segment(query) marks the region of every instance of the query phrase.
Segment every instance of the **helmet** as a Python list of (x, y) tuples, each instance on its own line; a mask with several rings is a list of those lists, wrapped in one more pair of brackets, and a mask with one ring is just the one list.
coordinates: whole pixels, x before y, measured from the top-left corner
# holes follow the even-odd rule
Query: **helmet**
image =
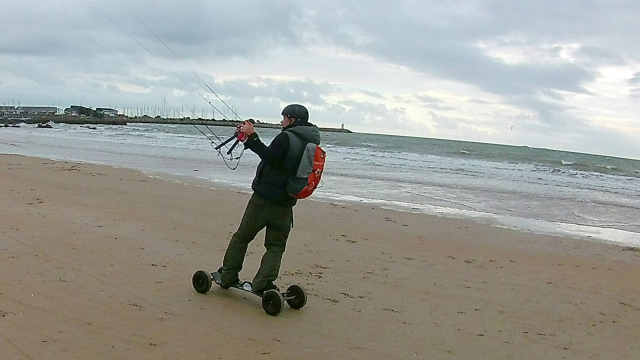
[(290, 104), (285, 107), (282, 111), (281, 115), (286, 116), (290, 116), (288, 117), (294, 118), (301, 122), (307, 122), (309, 117), (308, 110), (304, 106), (297, 104)]

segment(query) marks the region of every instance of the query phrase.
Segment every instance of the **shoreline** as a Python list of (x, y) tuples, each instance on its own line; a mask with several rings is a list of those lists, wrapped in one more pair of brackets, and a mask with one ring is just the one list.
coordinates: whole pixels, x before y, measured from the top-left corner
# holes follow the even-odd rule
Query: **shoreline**
[[(352, 199), (336, 196), (329, 196), (315, 193), (312, 197), (302, 201), (312, 201), (326, 203), (346, 204), (356, 206), (374, 207), (394, 212), (421, 215), (446, 219), (470, 221), (476, 224), (489, 226), (499, 229), (504, 229), (537, 235), (569, 238), (580, 241), (608, 244), (625, 248), (640, 249), (640, 234), (613, 228), (603, 228), (574, 224), (522, 218), (508, 217), (485, 213), (478, 213), (474, 215), (459, 215), (460, 211), (453, 209), (444, 210), (440, 209), (418, 211), (415, 204), (406, 204), (400, 205), (373, 199), (362, 199), (358, 198)], [(184, 175), (180, 175), (161, 172), (156, 172), (134, 169), (164, 180), (173, 181), (216, 189), (239, 191), (251, 194), (250, 182), (245, 186)]]
[[(356, 205), (373, 206), (392, 211), (439, 217), (445, 219), (453, 219), (470, 220), (474, 223), (540, 235), (566, 237), (589, 242), (599, 242), (624, 247), (640, 247), (640, 233), (626, 231), (614, 228), (598, 227), (574, 224), (505, 216), (479, 212), (463, 211), (455, 209), (392, 202), (373, 199), (353, 198), (336, 195), (324, 195), (319, 193), (312, 196), (309, 200), (328, 203), (337, 202)], [(224, 181), (217, 181), (196, 176), (159, 171), (140, 168), (112, 165), (96, 161), (90, 161), (70, 160), (84, 163), (133, 170), (165, 180), (180, 179), (181, 182), (201, 185), (207, 187), (251, 192), (250, 185), (252, 179), (247, 179), (246, 184), (234, 184)], [(65, 159), (41, 158), (59, 161), (70, 161)]]
[[(189, 279), (197, 269), (215, 271), (244, 211), (250, 193), (230, 189), (216, 189), (157, 178), (136, 170), (15, 155), (0, 155), (0, 175), (3, 204), (0, 208), (0, 269), (4, 279), (0, 293), (0, 352), (10, 358), (39, 358), (58, 359), (100, 357), (148, 359), (167, 358), (209, 359), (284, 358), (380, 359), (431, 358), (477, 359), (544, 358), (637, 358), (640, 354), (636, 339), (640, 336), (640, 285), (635, 276), (640, 270), (640, 252), (626, 250), (615, 245), (526, 233), (479, 224), (472, 221), (391, 211), (364, 204), (302, 201), (295, 208), (295, 221), (277, 285), (300, 284), (308, 290), (309, 302), (301, 311), (286, 309), (278, 318), (264, 314), (258, 298), (216, 288), (206, 295), (195, 294)], [(250, 278), (261, 260), (263, 233), (250, 245), (241, 278)]]

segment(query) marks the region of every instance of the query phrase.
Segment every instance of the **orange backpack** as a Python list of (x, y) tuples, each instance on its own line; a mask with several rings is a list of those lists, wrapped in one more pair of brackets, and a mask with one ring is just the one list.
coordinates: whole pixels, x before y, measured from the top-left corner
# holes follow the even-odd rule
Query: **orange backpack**
[(318, 145), (313, 143), (309, 143), (303, 148), (302, 157), (294, 175), (289, 178), (287, 184), (287, 191), (293, 198), (302, 199), (309, 197), (314, 191), (320, 183), (325, 164), (326, 156), (326, 152)]

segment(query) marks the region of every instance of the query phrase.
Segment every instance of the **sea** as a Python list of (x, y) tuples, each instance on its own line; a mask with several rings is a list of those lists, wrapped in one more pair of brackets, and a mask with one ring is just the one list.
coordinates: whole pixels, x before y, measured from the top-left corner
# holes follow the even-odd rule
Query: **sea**
[[(358, 133), (323, 132), (322, 145), (328, 155), (322, 184), (311, 199), (318, 201), (345, 203), (362, 203), (381, 208), (453, 218), (469, 219), (494, 226), (542, 234), (556, 235), (628, 246), (640, 246), (640, 160), (527, 147), (424, 138)], [(242, 153), (242, 144), (227, 155), (229, 143), (219, 151), (213, 147), (233, 135), (234, 128), (179, 125), (129, 123), (125, 126), (53, 124), (53, 128), (39, 128), (34, 125), (23, 124), (19, 127), (0, 128), (0, 153), (100, 164), (140, 170), (152, 176), (210, 184), (212, 188), (233, 187), (248, 191), (259, 160), (258, 156), (249, 151)], [(280, 130), (258, 128), (259, 137), (268, 145)]]

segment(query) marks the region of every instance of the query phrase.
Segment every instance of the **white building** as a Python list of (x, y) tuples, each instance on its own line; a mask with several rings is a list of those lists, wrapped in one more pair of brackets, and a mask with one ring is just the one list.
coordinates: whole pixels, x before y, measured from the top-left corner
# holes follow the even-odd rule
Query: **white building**
[(109, 108), (96, 108), (97, 113), (101, 113), (108, 116), (117, 116), (118, 114), (118, 110)]
[(58, 108), (56, 107), (47, 107), (27, 106), (21, 106), (17, 108), (22, 109), (22, 113), (26, 115), (42, 115), (47, 114), (54, 115), (58, 113)]
[(0, 106), (0, 118), (18, 118), (22, 117), (23, 114), (23, 110), (19, 107), (11, 106)]

